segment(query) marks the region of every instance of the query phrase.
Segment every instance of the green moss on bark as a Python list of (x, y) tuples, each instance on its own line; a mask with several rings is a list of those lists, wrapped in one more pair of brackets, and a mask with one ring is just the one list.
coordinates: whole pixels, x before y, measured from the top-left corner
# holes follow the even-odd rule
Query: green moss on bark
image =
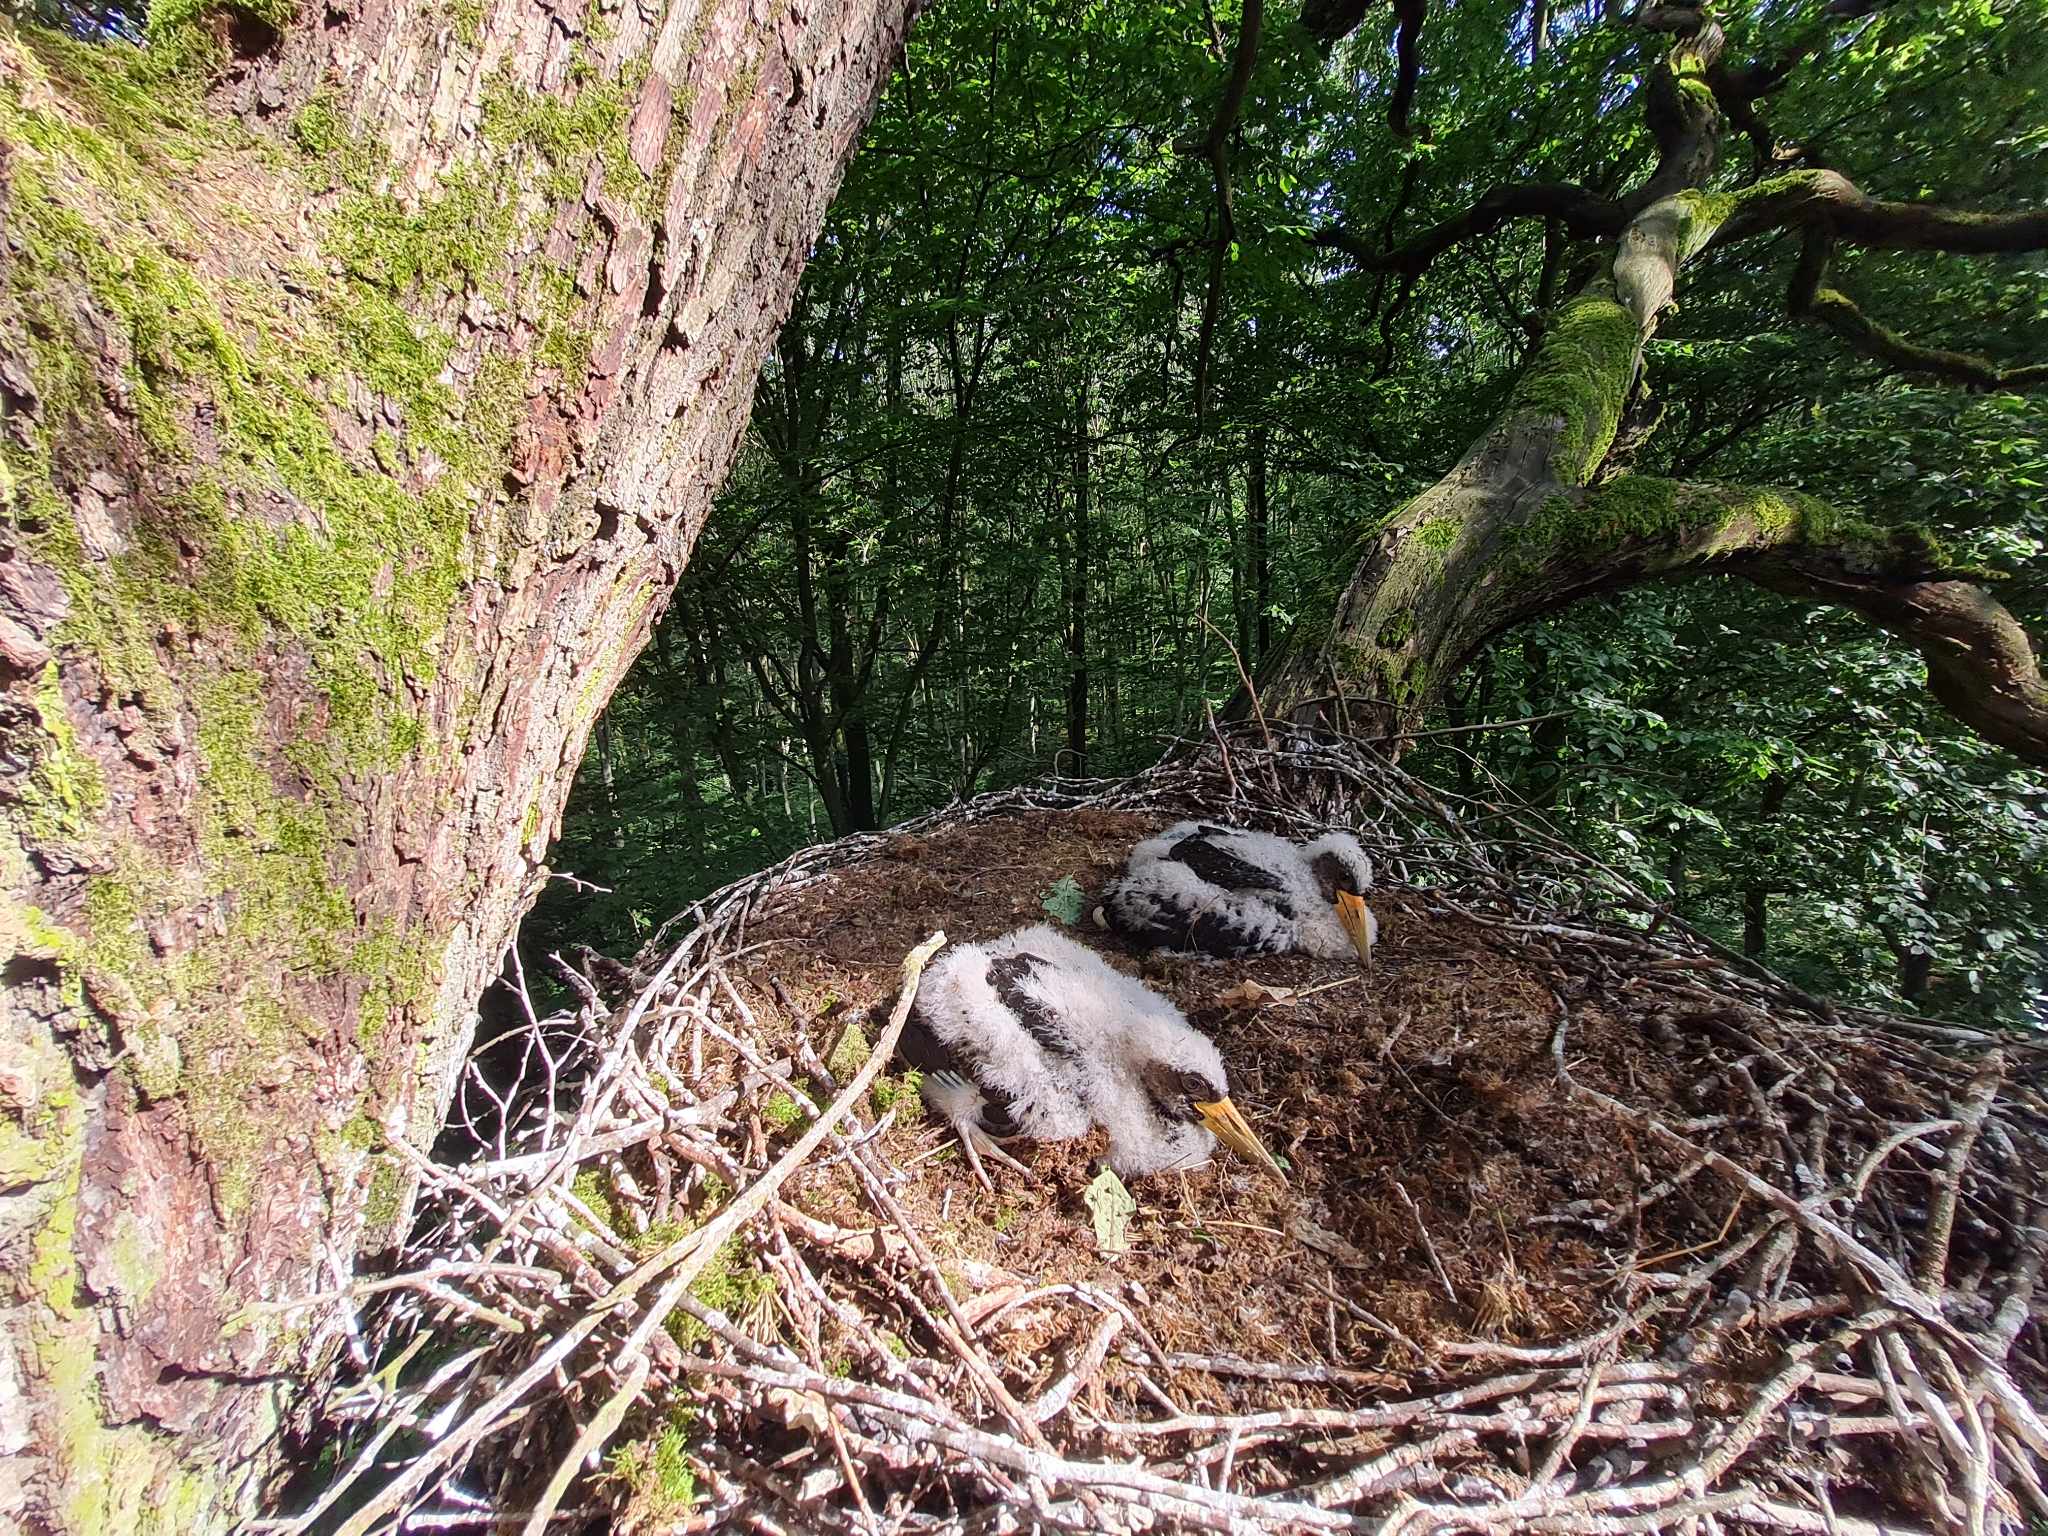
[[(35, 407), (5, 444), (4, 504), (31, 554), (58, 574), (71, 611), (54, 638), (67, 654), (85, 656), (174, 740), (193, 722), (205, 771), (196, 827), (209, 890), (228, 914), (225, 933), (202, 934), (194, 950), (158, 960), (142, 939), (142, 920), (190, 905), (168, 872), (123, 866), (91, 883), (82, 940), (43, 946), (120, 1027), (133, 1084), (148, 1097), (183, 1096), (230, 1213), (247, 1199), (259, 1147), (245, 1099), (320, 1031), (281, 997), (220, 997), (221, 977), (258, 990), (291, 976), (363, 976), (363, 1027), (372, 1037), (394, 1011), (433, 995), (425, 939), (381, 927), (364, 934), (338, 876), (331, 804), (345, 780), (399, 763), (423, 737), (413, 703), (436, 671), (445, 621), (464, 576), (470, 508), (501, 480), (510, 440), (509, 384), (495, 382), (478, 413), (440, 382), (451, 341), (410, 322), (393, 294), (356, 279), (344, 301), (301, 302), (210, 261), (204, 217), (242, 218), (235, 204), (188, 209), (175, 169), (245, 143), (231, 123), (211, 124), (147, 56), (115, 44), (85, 57), (71, 44), (0, 27), (0, 140), (9, 143), (9, 223), (18, 254), (0, 283), (0, 326), (27, 356)], [(105, 801), (94, 761), (79, 746), (52, 666), (39, 700), (44, 730), (21, 832), (33, 843), (76, 847)], [(150, 472), (104, 493), (115, 505), (88, 525), (59, 465), (134, 462), (104, 435), (124, 414), (150, 448)], [(296, 655), (318, 691), (315, 707), (287, 720), (268, 716), (264, 676)], [(340, 404), (368, 392), (393, 426), (369, 452), (346, 445), (334, 426)], [(302, 147), (334, 149), (339, 129), (315, 104), (293, 126)], [(183, 637), (204, 636), (207, 666), (191, 686), (172, 675)], [(121, 387), (102, 398), (106, 358), (115, 360)]]
[(1708, 558), (1748, 553), (1826, 553), (1876, 575), (1921, 576), (1952, 568), (1946, 552), (1930, 534), (1917, 527), (1885, 528), (1795, 490), (1734, 484), (1689, 484), (1643, 475), (1624, 475), (1582, 496), (1551, 496), (1521, 523), (1505, 531), (1504, 546), (1509, 558), (1525, 573), (1549, 561), (1564, 563), (1634, 545), (1645, 547), (1650, 568), (1687, 565)]
[(1510, 413), (1516, 418), (1556, 422), (1557, 436), (1551, 462), (1553, 472), (1564, 485), (1585, 485), (1611, 446), (1634, 374), (1642, 332), (1628, 309), (1608, 294), (1583, 293), (1560, 307), (1535, 357), (1516, 384)]

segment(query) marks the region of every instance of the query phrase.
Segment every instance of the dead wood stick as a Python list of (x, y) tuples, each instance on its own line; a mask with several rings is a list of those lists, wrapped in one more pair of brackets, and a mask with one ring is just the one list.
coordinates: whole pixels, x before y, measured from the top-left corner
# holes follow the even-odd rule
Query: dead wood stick
[(1310, 1500), (1320, 1509), (1328, 1510), (1359, 1502), (1375, 1495), (1387, 1484), (1416, 1465), (1432, 1460), (1442, 1452), (1464, 1448), (1477, 1440), (1477, 1432), (1469, 1429), (1456, 1429), (1432, 1436), (1428, 1439), (1401, 1445), (1305, 1490)]
[(1597, 1396), (1600, 1380), (1600, 1365), (1596, 1361), (1588, 1370), (1581, 1389), (1577, 1406), (1571, 1419), (1545, 1452), (1542, 1460), (1531, 1475), (1530, 1486), (1540, 1490), (1553, 1480), (1587, 1427), (1597, 1403)]
[(627, 1303), (650, 1282), (681, 1264), (693, 1280), (732, 1232), (760, 1209), (822, 1138), (834, 1122), (879, 1073), (907, 1015), (923, 965), (945, 940), (941, 932), (912, 952), (905, 962), (905, 987), (883, 1047), (879, 1046), (839, 1104), (805, 1133), (780, 1162), (729, 1206), (716, 1221), (667, 1246), (618, 1283), (601, 1301), (570, 1325), (537, 1357), (464, 1422), (400, 1473), (341, 1527), (336, 1536), (362, 1536), (406, 1501), (429, 1477), (483, 1438), (524, 1395), (546, 1377), (612, 1313)]
[(1071, 1369), (1043, 1392), (1024, 1405), (1024, 1411), (1034, 1423), (1042, 1424), (1064, 1410), (1079, 1389), (1095, 1376), (1102, 1366), (1114, 1339), (1123, 1326), (1123, 1317), (1112, 1310), (1104, 1314)]
[(1826, 1246), (1855, 1266), (1883, 1299), (1981, 1361), (1982, 1357), (1975, 1345), (1947, 1321), (1934, 1301), (1915, 1286), (1898, 1266), (1813, 1207), (1718, 1152), (1702, 1148), (1651, 1115), (1577, 1081), (1561, 1066), (1561, 1038), (1558, 1042), (1561, 1075), (1569, 1089), (1635, 1125), (1688, 1156), (1705, 1156), (1715, 1170), (1746, 1188), (1816, 1236)]
[(1957, 1116), (1961, 1126), (1949, 1144), (1930, 1209), (1925, 1241), (1915, 1273), (1916, 1282), (1930, 1295), (1939, 1296), (1944, 1287), (1951, 1236), (1965, 1168), (2005, 1072), (2004, 1052), (1993, 1049), (1966, 1086)]
[[(1345, 1530), (1350, 1521), (1298, 1502), (1220, 1494), (1196, 1484), (1180, 1483), (1145, 1469), (1120, 1464), (1075, 1461), (966, 1424), (949, 1416), (934, 1416), (931, 1404), (849, 1379), (824, 1376), (784, 1353), (779, 1355), (746, 1338), (708, 1308), (685, 1295), (678, 1305), (715, 1332), (747, 1359), (696, 1359), (690, 1364), (693, 1373), (812, 1393), (830, 1400), (854, 1402), (918, 1440), (969, 1459), (969, 1470), (985, 1472), (982, 1461), (1054, 1485), (1064, 1484), (1077, 1490), (1149, 1495), (1176, 1505), (1175, 1513), (1218, 1529), (1229, 1529), (1229, 1516), (1282, 1529)], [(864, 1448), (884, 1449), (849, 1425), (850, 1439)]]
[(1902, 1127), (1886, 1137), (1865, 1157), (1843, 1192), (1852, 1202), (1861, 1200), (1871, 1179), (1891, 1154), (1907, 1144), (1931, 1135), (1958, 1128), (1959, 1122), (1951, 1118), (1924, 1121)]
[[(804, 1163), (866, 1091), (890, 1059), (909, 1015), (924, 967), (947, 940), (940, 930), (910, 952), (903, 962), (901, 988), (887, 1028), (853, 1079), (781, 1157), (709, 1224), (678, 1239), (638, 1267), (598, 1309), (606, 1311), (673, 1267), (659, 1305), (648, 1308), (627, 1340), (622, 1354), (629, 1359), (639, 1356), (649, 1335), (660, 1326), (682, 1293), (696, 1280), (729, 1238), (771, 1202), (784, 1182)], [(604, 1430), (593, 1446), (584, 1446), (582, 1438), (556, 1472), (521, 1535), (541, 1536), (584, 1457), (605, 1445), (645, 1380), (644, 1369), (630, 1376), (593, 1418), (591, 1428)]]
[(1393, 1186), (1413, 1220), (1431, 1266), (1439, 1282), (1454, 1305), (1461, 1305), (1459, 1298), (1444, 1267), (1420, 1209), (1400, 1180), (1394, 1179)]
[(643, 1352), (635, 1355), (621, 1386), (601, 1404), (558, 1465), (522, 1530), (523, 1536), (540, 1536), (558, 1509), (560, 1502), (586, 1459), (602, 1451), (645, 1385), (651, 1368), (651, 1357)]

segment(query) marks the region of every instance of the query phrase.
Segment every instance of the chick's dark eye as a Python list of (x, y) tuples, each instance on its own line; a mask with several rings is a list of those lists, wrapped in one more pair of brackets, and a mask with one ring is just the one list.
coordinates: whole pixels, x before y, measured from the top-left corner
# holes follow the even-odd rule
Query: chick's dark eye
[(1226, 1095), (1199, 1072), (1188, 1070), (1178, 1074), (1177, 1088), (1187, 1099), (1190, 1104), (1214, 1102)]

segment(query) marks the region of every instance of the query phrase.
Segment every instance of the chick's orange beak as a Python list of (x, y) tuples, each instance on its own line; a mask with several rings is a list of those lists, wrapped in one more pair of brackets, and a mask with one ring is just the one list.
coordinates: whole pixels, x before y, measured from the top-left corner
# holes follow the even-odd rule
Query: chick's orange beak
[(1269, 1173), (1283, 1185), (1287, 1182), (1284, 1172), (1277, 1160), (1267, 1149), (1230, 1099), (1226, 1097), (1217, 1101), (1194, 1105), (1205, 1125), (1224, 1145)]
[(1338, 892), (1335, 903), (1338, 918), (1362, 963), (1370, 964), (1377, 937), (1377, 919), (1362, 897), (1350, 892)]

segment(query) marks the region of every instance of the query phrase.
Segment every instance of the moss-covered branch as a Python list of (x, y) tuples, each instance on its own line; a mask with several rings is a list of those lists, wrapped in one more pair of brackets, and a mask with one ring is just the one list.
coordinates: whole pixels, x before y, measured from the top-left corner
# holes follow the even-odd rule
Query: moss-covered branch
[(2048, 364), (2006, 368), (1983, 356), (1926, 346), (1874, 322), (1847, 295), (1825, 283), (1835, 240), (1825, 229), (1808, 230), (1786, 303), (1792, 315), (1810, 317), (1825, 325), (1852, 349), (1898, 370), (1973, 389), (2019, 391), (2048, 387)]
[(1841, 173), (1824, 168), (1789, 172), (1758, 183), (1743, 192), (1715, 234), (1712, 244), (1725, 245), (1794, 225), (1823, 226), (1846, 243), (1872, 248), (1935, 250), (1966, 254), (2011, 253), (2048, 248), (2048, 209), (1977, 212), (1924, 201), (1889, 201), (1870, 197)]
[(2015, 617), (1956, 565), (1939, 543), (1919, 527), (1884, 527), (1801, 493), (1766, 487), (1678, 482), (1634, 475), (1620, 477), (1589, 494), (1553, 496), (1506, 532), (1505, 546), (1533, 600), (1520, 606), (1523, 617), (1562, 605), (1588, 592), (1654, 577), (1717, 569), (1743, 576), (1775, 591), (1850, 608), (1917, 645), (1927, 663), (1931, 690), (1950, 712), (1984, 737), (2034, 763), (2048, 765), (2048, 685), (2031, 639)]

